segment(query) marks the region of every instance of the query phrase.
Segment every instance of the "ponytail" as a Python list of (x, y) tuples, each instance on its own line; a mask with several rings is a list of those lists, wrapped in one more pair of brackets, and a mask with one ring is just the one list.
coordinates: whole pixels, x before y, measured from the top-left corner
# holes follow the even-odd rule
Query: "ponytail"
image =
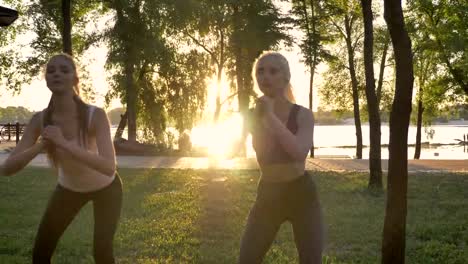
[(288, 85), (285, 91), (285, 96), (288, 100), (289, 101), (292, 103), (296, 103), (295, 97), (292, 90), (292, 86), (289, 82)]
[[(48, 105), (43, 114), (43, 128), (44, 128), (50, 125), (53, 125), (52, 116), (52, 114), (54, 110), (53, 100), (53, 96), (52, 95)], [(46, 150), (47, 156), (53, 167), (57, 168), (57, 162), (55, 153), (56, 151), (55, 147), (51, 144), (48, 144)]]

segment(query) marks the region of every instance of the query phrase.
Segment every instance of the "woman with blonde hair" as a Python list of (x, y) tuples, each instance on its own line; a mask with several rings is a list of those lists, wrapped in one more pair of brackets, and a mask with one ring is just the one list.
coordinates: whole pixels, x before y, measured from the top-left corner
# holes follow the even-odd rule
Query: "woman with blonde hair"
[(27, 127), (19, 143), (4, 164), (1, 171), (3, 175), (11, 175), (21, 170), (38, 154), (45, 149), (58, 175), (58, 183), (50, 199), (46, 210), (40, 223), (33, 250), (33, 263), (50, 263), (54, 251), (59, 239), (65, 230), (83, 206), (92, 200), (94, 209), (94, 258), (96, 263), (115, 263), (113, 252), (113, 240), (120, 214), (122, 203), (122, 183), (116, 172), (115, 153), (111, 139), (109, 122), (103, 109), (84, 103), (79, 96), (77, 69), (72, 57), (66, 54), (59, 54), (51, 58), (47, 63), (45, 77), (47, 85), (52, 94), (48, 108), (34, 115)]
[(283, 221), (289, 221), (292, 225), (296, 244), (299, 254), (300, 263), (321, 263), (323, 244), (323, 228), (320, 204), (313, 179), (305, 170), (305, 161), (312, 145), (313, 115), (311, 111), (294, 103), (290, 82), (291, 76), (288, 62), (284, 56), (275, 52), (265, 52), (256, 61), (253, 68), (253, 74), (259, 89), (264, 94), (257, 101), (248, 130), (252, 135), (252, 141), (261, 173), (261, 177), (258, 184), (257, 197), (249, 215), (241, 243), (239, 263), (244, 264), (261, 263)]

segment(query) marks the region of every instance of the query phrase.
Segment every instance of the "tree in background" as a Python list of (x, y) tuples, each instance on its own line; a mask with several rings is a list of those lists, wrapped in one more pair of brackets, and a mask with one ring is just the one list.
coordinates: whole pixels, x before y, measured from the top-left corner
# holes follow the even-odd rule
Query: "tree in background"
[(389, 164), (388, 175), (388, 185), (385, 220), (384, 224), (382, 248), (382, 263), (386, 264), (405, 263), (405, 240), (407, 205), (407, 183), (408, 169), (407, 152), (408, 130), (411, 111), (413, 86), (413, 66), (411, 44), (410, 39), (406, 30), (401, 1), (384, 0), (384, 17), (389, 30), (394, 52), (396, 65), (395, 95), (391, 113), (390, 122)]
[(393, 66), (393, 57), (389, 56), (389, 51), (391, 51), (390, 39), (388, 31), (386, 27), (382, 26), (375, 26), (373, 32), (374, 30), (374, 57), (376, 61), (373, 63), (378, 63), (379, 69), (376, 90), (377, 102), (381, 113), (391, 108), (391, 104), (393, 99), (393, 95), (394, 89), (388, 85), (384, 85), (389, 82), (385, 80), (385, 71), (390, 65)]
[(20, 67), (24, 59), (17, 45), (12, 44), (17, 42), (18, 36), (27, 31), (27, 18), (23, 15), (27, 7), (23, 2), (11, 0), (3, 1), (3, 2), (19, 12), (19, 18), (14, 23), (7, 27), (1, 28), (0, 33), (0, 86), (4, 87), (8, 90), (14, 93), (19, 93), (21, 90), (21, 86), (25, 83), (29, 83), (32, 79), (26, 67)]
[[(1, 64), (9, 66), (9, 73), (5, 74), (9, 87), (19, 93), (22, 86), (28, 83), (34, 78), (40, 75), (44, 66), (50, 57), (58, 53), (63, 52), (71, 53), (73, 43), (74, 56), (80, 69), (80, 87), (83, 92), (84, 97), (89, 100), (93, 100), (94, 94), (92, 87), (91, 88), (86, 67), (86, 63), (83, 64), (82, 55), (92, 44), (96, 43), (99, 35), (95, 32), (90, 32), (85, 30), (86, 26), (93, 22), (93, 18), (92, 13), (101, 13), (99, 2), (95, 1), (74, 1), (73, 5), (67, 6), (68, 1), (48, 1), (36, 0), (25, 5), (20, 1), (10, 1), (17, 4), (21, 13), (20, 20), (16, 28), (12, 27), (15, 34), (25, 34), (27, 29), (32, 29), (35, 33), (30, 43), (18, 43), (19, 47), (15, 47), (15, 51), (10, 52), (7, 58), (9, 64), (5, 61)], [(19, 50), (30, 50), (30, 52), (19, 52)], [(66, 5), (62, 10), (62, 4)], [(9, 42), (14, 40), (10, 38)], [(74, 30), (71, 31), (72, 25)]]
[(418, 88), (416, 124), (417, 125), (416, 146), (414, 158), (419, 159), (421, 151), (421, 144), (422, 126), (429, 127), (434, 117), (440, 115), (444, 105), (459, 104), (466, 100), (468, 79), (467, 75), (466, 42), (468, 38), (466, 30), (467, 23), (463, 16), (463, 12), (468, 6), (464, 1), (441, 1), (435, 2), (423, 0), (413, 0), (408, 2), (410, 33), (414, 43), (414, 71)]
[[(231, 22), (233, 26), (233, 31), (230, 37), (230, 52), (232, 52), (233, 56), (228, 72), (233, 90), (235, 90), (238, 96), (238, 101), (239, 111), (243, 117), (245, 127), (245, 120), (251, 102), (257, 98), (257, 96), (254, 91), (254, 86), (252, 76), (252, 69), (255, 59), (264, 51), (274, 49), (282, 42), (286, 45), (290, 45), (291, 39), (287, 32), (288, 26), (291, 21), (282, 14), (277, 6), (270, 0), (243, 0), (239, 1), (230, 1), (230, 6), (233, 11)], [(245, 137), (240, 142), (239, 150), (241, 155), (245, 155)]]
[(216, 73), (216, 94), (215, 103), (214, 122), (217, 123), (219, 119), (222, 105), (225, 101), (221, 102), (221, 93), (223, 88), (221, 83), (223, 75), (225, 72), (226, 64), (231, 56), (229, 52), (229, 37), (232, 33), (232, 26), (230, 19), (232, 15), (232, 11), (229, 5), (229, 1), (221, 0), (215, 1), (203, 1), (191, 2), (178, 5), (176, 2), (175, 6), (176, 10), (183, 14), (178, 22), (183, 24), (185, 27), (178, 26), (182, 31), (184, 36), (188, 38), (187, 45), (194, 45), (199, 47), (210, 56), (210, 67), (214, 66)]
[(440, 1), (418, 0), (412, 0), (408, 2), (408, 9), (414, 12), (415, 22), (419, 24), (418, 30), (422, 30), (428, 37), (427, 41), (431, 42), (430, 49), (435, 53), (438, 64), (443, 67), (442, 75), (445, 83), (446, 89), (451, 89), (456, 94), (464, 93), (468, 96), (468, 60), (466, 54), (468, 48), (466, 44), (468, 38), (466, 12), (468, 5), (467, 1), (447, 0)]
[(361, 0), (364, 26), (364, 55), (365, 77), (366, 82), (365, 91), (367, 102), (367, 107), (369, 119), (370, 133), (369, 167), (370, 169), (369, 188), (375, 188), (381, 190), (382, 188), (381, 148), (381, 128), (378, 97), (376, 92), (374, 72), (374, 40), (373, 23), (372, 0)]
[[(309, 95), (309, 109), (313, 112), (313, 100), (314, 78), (317, 67), (322, 60), (330, 56), (324, 45), (329, 42), (327, 35), (327, 28), (325, 23), (322, 23), (326, 15), (324, 11), (322, 1), (318, 0), (293, 0), (291, 14), (296, 16), (295, 25), (301, 29), (305, 35), (301, 42), (300, 46), (304, 63), (306, 64), (310, 72)], [(314, 157), (314, 145), (312, 145), (309, 156)], [(311, 136), (313, 139), (313, 134)]]
[(115, 11), (116, 17), (116, 23), (106, 36), (110, 49), (106, 66), (108, 70), (114, 73), (111, 82), (112, 89), (107, 95), (107, 101), (118, 96), (127, 107), (128, 121), (129, 141), (136, 142), (137, 134), (137, 121), (143, 133), (141, 138), (149, 142), (154, 143), (163, 148), (167, 147), (167, 140), (170, 135), (166, 129), (168, 122), (176, 122), (178, 130), (190, 129), (200, 114), (205, 104), (206, 90), (206, 81), (212, 72), (207, 62), (207, 56), (190, 47), (180, 45), (181, 35), (177, 35), (178, 26), (184, 25), (177, 22), (176, 9), (171, 1), (146, 2), (138, 1), (124, 1), (116, 0), (108, 3), (109, 7)]
[[(434, 60), (434, 53), (424, 47), (425, 45), (423, 41), (415, 36), (418, 33), (413, 34), (414, 46), (414, 73), (417, 87), (419, 88), (416, 96), (417, 100), (417, 117), (416, 124), (417, 128), (416, 137), (414, 159), (419, 159), (421, 152), (421, 143), (423, 119), (426, 103), (431, 112), (436, 110), (437, 106), (442, 100), (431, 100), (429, 97), (435, 93), (439, 89), (433, 89), (436, 87), (430, 87), (429, 85), (437, 76), (432, 74), (436, 72), (436, 64)], [(445, 94), (438, 94), (437, 98), (443, 98)], [(429, 125), (429, 122), (425, 123)]]
[[(354, 111), (354, 121), (356, 129), (356, 158), (362, 159), (362, 134), (360, 110), (360, 92), (364, 86), (362, 78), (359, 72), (362, 66), (358, 65), (358, 60), (357, 55), (362, 46), (363, 36), (363, 26), (359, 3), (340, 0), (336, 0), (326, 2), (326, 8), (328, 15), (326, 22), (329, 26), (329, 32), (333, 38), (334, 42), (332, 55), (334, 56), (328, 60), (329, 69), (325, 76), (327, 82), (322, 89), (330, 91), (320, 91), (325, 100), (330, 99), (336, 102), (340, 101), (344, 103), (344, 94), (348, 94), (347, 90), (351, 90), (352, 100), (352, 107)], [(340, 90), (341, 95), (336, 94), (334, 95), (342, 98), (333, 98), (333, 92), (330, 90)], [(339, 75), (340, 82), (333, 78), (334, 75)], [(346, 103), (341, 106), (348, 105)]]
[(24, 107), (16, 107), (8, 106), (10, 107), (2, 108), (0, 106), (0, 123), (17, 123), (15, 122), (24, 123), (28, 123), (34, 114), (34, 112)]
[(253, 88), (252, 71), (253, 63), (258, 56), (264, 51), (277, 48), (280, 43), (287, 45), (291, 45), (291, 39), (287, 32), (288, 26), (291, 21), (282, 14), (277, 6), (273, 4), (273, 1), (259, 0), (252, 1), (245, 0), (241, 1), (230, 2), (233, 10), (232, 23), (234, 27), (233, 33), (230, 37), (230, 49), (233, 54), (233, 60), (230, 65), (230, 69), (229, 76), (237, 88), (240, 112), (247, 110), (252, 98), (256, 98)]

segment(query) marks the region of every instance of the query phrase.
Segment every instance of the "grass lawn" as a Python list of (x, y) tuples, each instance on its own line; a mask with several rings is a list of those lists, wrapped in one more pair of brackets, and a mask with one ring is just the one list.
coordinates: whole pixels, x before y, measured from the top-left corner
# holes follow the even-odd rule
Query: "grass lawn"
[[(240, 239), (248, 212), (255, 198), (256, 185), (259, 175), (257, 171), (159, 170), (120, 169), (124, 185), (124, 200), (121, 220), (115, 241), (115, 253), (119, 263), (236, 263)], [(435, 264), (446, 263), (468, 264), (468, 174), (410, 174), (409, 181), (407, 231), (407, 263)], [(373, 195), (366, 191), (367, 175), (363, 173), (314, 173), (324, 211), (327, 228), (327, 247), (323, 263), (379, 263), (385, 204), (385, 195)], [(29, 263), (36, 230), (56, 181), (49, 169), (28, 168), (14, 177), (0, 178), (0, 263)], [(92, 232), (93, 228), (92, 207), (89, 203), (81, 212), (64, 234), (54, 256), (55, 263), (93, 263), (92, 252)], [(264, 263), (298, 263), (290, 225), (286, 223), (282, 227)]]

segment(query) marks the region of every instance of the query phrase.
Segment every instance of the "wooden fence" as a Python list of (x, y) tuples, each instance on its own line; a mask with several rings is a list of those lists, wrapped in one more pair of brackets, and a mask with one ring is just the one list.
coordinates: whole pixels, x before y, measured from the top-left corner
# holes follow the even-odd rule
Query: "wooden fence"
[(17, 122), (18, 123), (12, 123), (0, 124), (0, 142), (11, 141), (13, 137), (14, 138), (16, 142), (17, 145), (19, 141), (21, 136), (24, 132), (24, 130), (26, 126), (26, 124), (21, 124)]

